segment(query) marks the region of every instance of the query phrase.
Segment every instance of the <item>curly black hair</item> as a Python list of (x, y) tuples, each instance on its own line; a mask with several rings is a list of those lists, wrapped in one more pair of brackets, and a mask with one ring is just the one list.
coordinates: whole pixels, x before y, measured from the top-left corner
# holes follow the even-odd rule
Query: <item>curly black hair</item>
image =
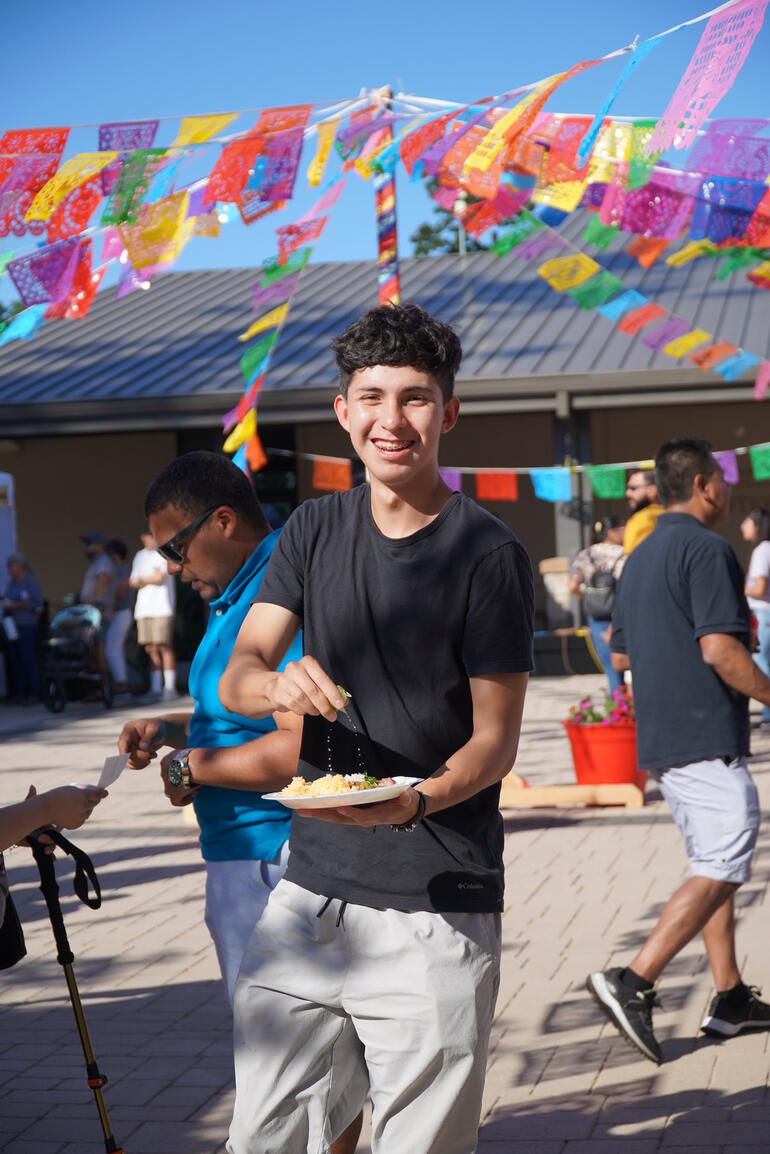
[(462, 348), (459, 338), (450, 326), (434, 318), (424, 308), (412, 303), (401, 305), (387, 305), (370, 310), (346, 328), (341, 335), (333, 339), (332, 346), (340, 373), (340, 391), (345, 397), (352, 376), (360, 370), (378, 365), (399, 367), (408, 366), (430, 375), (440, 387), (445, 403), (453, 396), (454, 380), (462, 359)]

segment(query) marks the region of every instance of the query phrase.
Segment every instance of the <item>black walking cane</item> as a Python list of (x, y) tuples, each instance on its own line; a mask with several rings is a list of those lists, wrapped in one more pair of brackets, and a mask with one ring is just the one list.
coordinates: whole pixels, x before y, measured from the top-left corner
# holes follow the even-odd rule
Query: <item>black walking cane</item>
[[(102, 1092), (108, 1080), (106, 1076), (100, 1073), (91, 1043), (73, 968), (74, 957), (69, 944), (59, 900), (59, 888), (56, 880), (53, 856), (47, 853), (38, 835), (44, 834), (74, 859), (76, 868), (74, 883), (74, 890), (79, 899), (94, 910), (101, 906), (101, 890), (92, 862), (87, 854), (72, 843), (54, 828), (44, 828), (27, 837), (41, 877), (40, 888), (46, 903), (58, 952), (57, 961), (63, 968), (85, 1058), (88, 1084), (93, 1091), (104, 1135), (106, 1154), (125, 1154), (122, 1148), (118, 1147), (113, 1136)], [(96, 897), (89, 897), (89, 880)]]

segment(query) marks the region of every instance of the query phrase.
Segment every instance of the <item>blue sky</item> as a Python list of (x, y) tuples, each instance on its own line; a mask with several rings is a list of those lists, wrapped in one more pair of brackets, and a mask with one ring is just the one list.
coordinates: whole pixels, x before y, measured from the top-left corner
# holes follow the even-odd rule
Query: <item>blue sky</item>
[[(707, 9), (708, 0), (650, 0), (638, 7), (612, 0), (567, 3), (562, 0), (427, 4), (416, 0), (393, 0), (388, 4), (327, 0), (264, 3), (244, 0), (135, 0), (127, 6), (84, 0), (73, 6), (45, 0), (36, 6), (34, 23), (23, 4), (8, 5), (0, 19), (3, 47), (0, 129), (161, 117), (355, 97), (361, 88), (391, 84), (394, 90), (464, 102), (513, 88), (627, 44), (638, 34), (644, 39)], [(275, 252), (274, 228), (301, 213), (312, 201), (300, 179), (296, 201), (286, 212), (245, 229), (238, 221), (224, 227), (218, 239), (192, 240), (178, 264), (179, 268), (253, 266)], [(685, 69), (704, 24), (671, 35), (634, 74), (615, 104), (617, 115), (659, 116)], [(352, 176), (313, 257), (318, 260), (369, 258), (376, 252), (372, 187)], [(720, 116), (770, 116), (766, 71), (770, 48), (769, 18), (734, 86), (716, 112)], [(562, 88), (547, 107), (555, 112), (594, 113), (624, 65), (623, 58), (598, 66)], [(420, 221), (431, 216), (431, 205), (422, 188), (398, 177), (400, 253), (410, 255), (409, 235)], [(67, 154), (97, 148), (95, 128), (73, 132)], [(156, 144), (171, 142), (177, 124), (162, 124)], [(30, 243), (4, 239), (0, 249), (22, 251)], [(256, 117), (250, 113), (233, 126), (246, 128)]]

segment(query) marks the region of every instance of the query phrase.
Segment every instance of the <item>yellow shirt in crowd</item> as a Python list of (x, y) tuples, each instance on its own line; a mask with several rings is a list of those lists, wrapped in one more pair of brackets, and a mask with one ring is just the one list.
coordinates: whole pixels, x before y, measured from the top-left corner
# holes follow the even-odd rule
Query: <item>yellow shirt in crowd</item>
[(657, 503), (653, 503), (639, 510), (630, 517), (625, 527), (623, 542), (623, 547), (626, 554), (630, 554), (653, 530), (660, 514), (664, 512), (663, 506)]

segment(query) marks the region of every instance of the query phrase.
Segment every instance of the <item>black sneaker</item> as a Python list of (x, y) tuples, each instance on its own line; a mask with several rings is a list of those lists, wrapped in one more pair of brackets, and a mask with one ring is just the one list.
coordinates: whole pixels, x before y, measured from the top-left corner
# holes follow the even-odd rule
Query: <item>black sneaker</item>
[(760, 1000), (758, 996), (762, 991), (756, 987), (745, 987), (746, 996), (742, 1003), (736, 1006), (729, 994), (716, 994), (712, 1000), (708, 1011), (700, 1027), (703, 1032), (710, 1036), (723, 1038), (732, 1037), (744, 1030), (770, 1029), (770, 1005)]
[(604, 972), (596, 972), (589, 975), (586, 982), (587, 989), (625, 1040), (656, 1064), (661, 1065), (662, 1054), (652, 1028), (652, 1010), (656, 1002), (654, 989), (635, 991), (621, 982), (622, 968), (617, 967)]

